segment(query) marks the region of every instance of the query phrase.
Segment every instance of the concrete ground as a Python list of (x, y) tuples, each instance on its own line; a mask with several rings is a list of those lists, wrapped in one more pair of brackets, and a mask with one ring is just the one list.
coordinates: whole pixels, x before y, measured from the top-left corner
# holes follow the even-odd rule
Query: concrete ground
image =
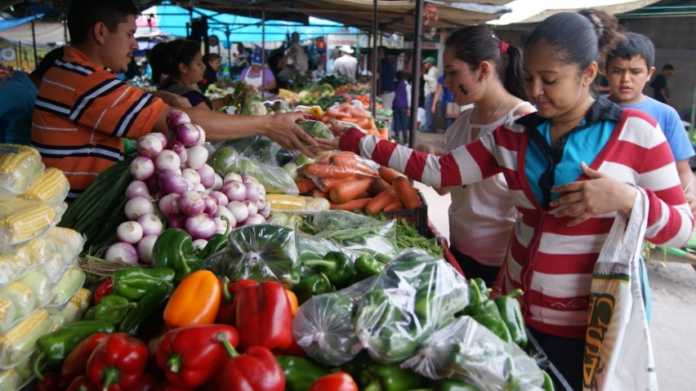
[[(649, 275), (653, 296), (653, 313), (650, 325), (660, 390), (677, 391), (696, 390), (696, 271), (688, 264), (666, 263), (654, 258), (648, 264)], [(449, 227), (447, 213), (451, 200), (449, 196), (440, 196), (427, 186), (419, 185), (428, 205), (429, 218), (437, 230), (444, 236), (449, 238)], [(438, 146), (442, 145), (442, 135), (418, 133), (416, 143), (430, 144)]]

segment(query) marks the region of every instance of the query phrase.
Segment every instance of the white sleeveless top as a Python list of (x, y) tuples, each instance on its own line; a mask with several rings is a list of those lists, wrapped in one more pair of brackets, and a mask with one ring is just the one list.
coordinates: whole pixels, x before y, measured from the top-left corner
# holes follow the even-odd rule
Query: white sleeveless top
[[(503, 174), (498, 174), (481, 182), (469, 186), (450, 188), (452, 203), (449, 209), (450, 240), (458, 251), (488, 266), (501, 266), (505, 258), (515, 219), (517, 213)], [(471, 109), (463, 112), (447, 130), (445, 137), (445, 149), (449, 151), (473, 141), (483, 134), (490, 133), (500, 126), (536, 110), (529, 102), (521, 102), (505, 115), (491, 124), (470, 124)]]

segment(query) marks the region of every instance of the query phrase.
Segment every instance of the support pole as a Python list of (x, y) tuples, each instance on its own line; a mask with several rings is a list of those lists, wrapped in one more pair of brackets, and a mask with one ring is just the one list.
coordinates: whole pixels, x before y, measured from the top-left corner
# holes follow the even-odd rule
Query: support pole
[(378, 26), (377, 22), (378, 14), (378, 0), (373, 0), (372, 30), (372, 37), (373, 41), (372, 50), (372, 62), (371, 67), (372, 77), (371, 96), (370, 107), (373, 119), (376, 118), (376, 108), (377, 80), (378, 49)]
[(33, 49), (34, 61), (34, 65), (35, 69), (38, 68), (39, 61), (38, 58), (37, 49), (36, 38), (35, 25), (35, 21), (33, 20), (31, 21), (32, 41)]
[(262, 13), (262, 45), (261, 49), (262, 53), (262, 75), (261, 96), (264, 97), (265, 77), (266, 56), (265, 47), (265, 29), (266, 19), (265, 8), (263, 8)]
[(18, 42), (18, 47), (16, 55), (16, 59), (18, 64), (18, 68), (21, 69), (22, 67), (22, 52), (23, 54), (22, 44), (21, 40), (19, 41)]
[(231, 33), (229, 25), (225, 25), (225, 32), (227, 47), (227, 51), (228, 69), (231, 69), (232, 65), (231, 50), (231, 41), (230, 39)]
[(419, 91), (421, 72), (421, 57), (423, 5), (423, 0), (416, 0), (415, 20), (413, 44), (412, 67), (412, 83), (411, 106), (411, 116), (409, 140), (409, 146), (413, 147), (415, 142), (415, 138), (417, 127)]

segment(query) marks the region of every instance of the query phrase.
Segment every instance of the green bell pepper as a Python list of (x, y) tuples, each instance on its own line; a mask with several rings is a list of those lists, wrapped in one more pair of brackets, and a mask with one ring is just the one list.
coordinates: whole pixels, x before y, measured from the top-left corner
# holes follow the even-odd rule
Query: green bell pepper
[(355, 261), (355, 268), (360, 278), (363, 279), (376, 275), (380, 274), (384, 269), (386, 265), (378, 260), (373, 256), (369, 254), (361, 254)]
[(505, 342), (511, 342), (511, 338), (510, 333), (501, 315), (495, 302), (491, 300), (486, 300), (481, 304), (467, 307), (464, 312), (496, 335)]
[(308, 272), (302, 276), (298, 284), (294, 285), (293, 290), (297, 295), (299, 300), (303, 302), (307, 300), (313, 296), (334, 291), (334, 288), (327, 276), (323, 273)]
[(512, 341), (524, 349), (526, 348), (528, 341), (526, 330), (520, 304), (516, 297), (522, 296), (522, 292), (519, 288), (506, 295), (495, 298), (495, 302), (499, 310), (501, 316), (510, 334)]
[(409, 370), (399, 367), (399, 364), (386, 364), (370, 363), (362, 372), (360, 378), (361, 382), (365, 384), (362, 390), (367, 391), (399, 391), (420, 388), (428, 385), (428, 380)]
[(194, 249), (191, 236), (183, 230), (170, 228), (165, 230), (160, 236), (155, 243), (152, 256), (154, 265), (160, 267), (167, 267), (173, 269), (176, 273), (176, 280), (179, 281), (188, 274), (202, 267), (202, 261)]
[(488, 290), (483, 280), (479, 278), (473, 278), (468, 281), (469, 295), (470, 296), (469, 301), (470, 305), (479, 305), (489, 299)]
[(479, 389), (475, 386), (465, 382), (454, 380), (446, 380), (441, 382), (437, 390), (440, 391), (479, 391)]
[(174, 270), (168, 267), (155, 267), (151, 268), (137, 267), (129, 267), (116, 271), (113, 275), (113, 292), (130, 300), (139, 300), (151, 289), (155, 286), (172, 283), (175, 276)]
[(430, 321), (431, 317), (432, 304), (431, 304), (434, 291), (431, 287), (427, 286), (420, 290), (416, 292), (414, 311), (421, 323), (421, 325), (426, 325)]
[(159, 313), (162, 306), (167, 300), (173, 289), (172, 283), (163, 283), (154, 286), (142, 297), (135, 307), (130, 309), (121, 323), (119, 329), (121, 331), (133, 335), (137, 334), (141, 326), (151, 315)]
[(131, 302), (126, 298), (115, 294), (110, 294), (103, 297), (96, 306), (90, 308), (85, 314), (84, 319), (91, 320), (100, 320), (108, 322), (115, 325), (119, 324), (124, 318), (131, 308), (138, 304)]
[(114, 331), (114, 325), (106, 321), (94, 320), (83, 320), (70, 323), (51, 333), (41, 337), (37, 340), (36, 344), (38, 355), (35, 357), (33, 365), (34, 371), (39, 377), (41, 372), (41, 368), (45, 366), (54, 367), (61, 363), (75, 347), (83, 340), (95, 333), (100, 332), (105, 332), (109, 333)]
[(276, 356), (276, 359), (284, 371), (286, 379), (286, 390), (291, 391), (303, 391), (308, 390), (317, 379), (327, 374), (327, 371), (314, 363), (302, 357), (290, 356)]
[(322, 272), (327, 276), (329, 280), (335, 287), (340, 288), (346, 287), (354, 282), (356, 278), (356, 272), (355, 267), (351, 259), (343, 253), (335, 251), (327, 253), (322, 260), (307, 260), (303, 261), (303, 265), (312, 269), (318, 272)]

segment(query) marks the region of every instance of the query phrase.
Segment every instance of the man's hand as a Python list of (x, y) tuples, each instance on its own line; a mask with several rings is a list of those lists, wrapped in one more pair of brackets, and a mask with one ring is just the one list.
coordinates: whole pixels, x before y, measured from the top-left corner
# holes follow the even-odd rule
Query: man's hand
[(262, 134), (277, 142), (282, 146), (286, 148), (298, 150), (303, 153), (309, 156), (315, 156), (315, 150), (319, 145), (317, 141), (296, 124), (298, 121), (304, 118), (303, 113), (287, 113), (285, 114), (279, 114), (268, 116)]

